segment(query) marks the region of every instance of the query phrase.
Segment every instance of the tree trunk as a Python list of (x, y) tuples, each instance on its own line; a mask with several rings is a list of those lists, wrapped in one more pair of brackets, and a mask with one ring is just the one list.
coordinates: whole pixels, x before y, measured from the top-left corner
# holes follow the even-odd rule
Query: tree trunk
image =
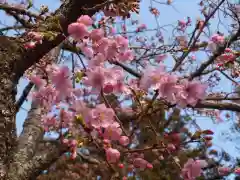
[[(10, 39), (4, 36), (0, 36), (0, 91), (0, 168), (8, 168), (9, 163), (12, 159), (12, 154), (16, 144), (16, 122), (15, 115), (16, 117), (15, 105), (15, 101), (17, 81), (16, 81), (13, 70), (14, 68), (14, 63), (17, 58), (18, 44)], [(1, 174), (4, 174), (3, 169)]]

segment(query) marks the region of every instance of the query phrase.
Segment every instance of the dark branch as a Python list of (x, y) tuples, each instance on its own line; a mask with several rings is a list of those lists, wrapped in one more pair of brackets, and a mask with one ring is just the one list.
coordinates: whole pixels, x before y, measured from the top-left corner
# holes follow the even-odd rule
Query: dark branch
[(230, 46), (233, 42), (237, 40), (240, 35), (240, 29), (238, 29), (237, 33), (232, 36), (229, 40), (230, 41), (225, 42), (223, 46), (218, 47), (217, 51), (205, 62), (201, 64), (201, 65), (195, 72), (190, 75), (189, 79), (191, 80), (195, 78), (196, 77), (200, 76), (205, 69), (216, 60), (216, 58), (222, 54), (226, 48)]
[(22, 105), (26, 99), (31, 90), (34, 85), (32, 82), (29, 82), (28, 84), (24, 89), (22, 94), (16, 103), (16, 111), (18, 112)]

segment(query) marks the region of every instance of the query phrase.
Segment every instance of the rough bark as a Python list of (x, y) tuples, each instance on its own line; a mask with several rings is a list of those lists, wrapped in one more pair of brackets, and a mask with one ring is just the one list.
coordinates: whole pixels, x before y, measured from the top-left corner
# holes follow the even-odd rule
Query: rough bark
[(49, 168), (53, 163), (59, 159), (62, 154), (68, 150), (67, 148), (62, 146), (63, 145), (57, 142), (58, 143), (45, 143), (40, 151), (31, 159), (23, 164), (18, 164), (21, 166), (11, 166), (11, 168), (9, 172), (8, 173), (8, 180), (29, 180), (36, 179), (36, 177), (44, 170)]
[[(16, 177), (19, 179), (23, 178), (24, 179), (28, 179), (34, 172), (44, 170), (41, 168), (36, 169), (38, 170), (32, 169), (43, 163), (44, 164), (49, 161), (51, 162), (61, 152), (58, 149), (61, 147), (51, 146), (51, 151), (45, 153), (46, 154), (41, 156), (37, 155), (33, 158), (37, 150), (40, 141), (43, 139), (44, 131), (41, 125), (41, 121), (42, 109), (37, 103), (33, 101), (27, 117), (24, 123), (23, 127), (23, 131), (18, 139), (18, 143), (16, 153), (14, 153), (13, 160), (10, 165), (10, 169), (8, 173), (8, 179), (12, 179)], [(42, 60), (45, 61), (58, 62), (58, 57), (60, 53), (61, 47), (59, 46), (50, 51), (49, 53), (44, 56)], [(53, 153), (52, 150), (56, 156), (48, 155)], [(34, 90), (37, 90), (36, 86)]]
[(16, 113), (15, 108), (15, 104), (16, 88), (17, 82), (15, 78), (13, 70), (15, 61), (19, 58), (19, 54), (21, 54), (18, 43), (15, 42), (10, 39), (3, 36), (0, 36), (0, 74), (0, 131), (0, 168), (3, 168), (4, 164), (6, 169), (9, 162), (12, 158), (12, 153), (16, 143), (16, 132), (15, 117)]

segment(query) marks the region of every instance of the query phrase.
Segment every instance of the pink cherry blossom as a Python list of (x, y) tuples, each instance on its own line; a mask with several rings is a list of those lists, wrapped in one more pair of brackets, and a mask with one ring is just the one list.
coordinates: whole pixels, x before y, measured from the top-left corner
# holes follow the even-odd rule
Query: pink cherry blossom
[(98, 41), (93, 43), (92, 47), (95, 53), (100, 53), (106, 56), (107, 51), (110, 43), (111, 41), (107, 38), (103, 37), (105, 38), (102, 38)]
[(82, 100), (75, 100), (74, 102), (73, 100), (73, 104), (70, 106), (70, 110), (74, 112), (77, 115), (81, 115), (83, 119), (84, 123), (85, 123), (89, 124), (91, 119), (90, 110)]
[(92, 68), (96, 66), (100, 66), (105, 60), (105, 56), (101, 53), (97, 53), (89, 62), (89, 64), (88, 64), (90, 68)]
[(37, 43), (33, 41), (32, 41), (25, 43), (24, 46), (25, 49), (31, 49), (35, 47)]
[(71, 36), (77, 40), (80, 40), (89, 35), (88, 29), (87, 29), (86, 25), (85, 25), (81, 23), (73, 23), (69, 25), (68, 28), (68, 32)]
[(77, 20), (78, 23), (81, 23), (85, 25), (86, 26), (90, 26), (94, 23), (93, 22), (92, 18), (87, 15), (84, 15), (80, 16)]
[(178, 104), (183, 107), (184, 107), (187, 105), (195, 106), (199, 100), (205, 99), (204, 98), (206, 93), (207, 85), (205, 84), (203, 84), (197, 81), (192, 81), (190, 82), (186, 80), (183, 80), (181, 83), (181, 88), (177, 94)]
[(47, 132), (56, 128), (57, 128), (58, 124), (59, 124), (55, 116), (46, 115), (44, 116), (43, 116), (41, 121), (43, 125), (45, 132)]
[(119, 140), (119, 143), (124, 146), (127, 146), (130, 142), (129, 138), (126, 136), (121, 136)]
[(47, 108), (45, 109), (50, 109), (51, 107), (56, 101), (57, 92), (56, 92), (54, 87), (50, 86), (45, 86), (47, 87), (43, 87), (36, 92), (32, 93), (33, 99), (36, 102), (41, 106)]
[(75, 96), (78, 97), (83, 96), (83, 90), (79, 88), (75, 89), (72, 91)]
[(72, 90), (72, 83), (70, 79), (69, 80), (70, 73), (69, 68), (67, 66), (63, 66), (63, 67), (58, 68), (55, 70), (51, 72), (50, 77), (51, 80), (58, 92), (58, 98), (62, 99), (60, 98), (70, 97)]
[(134, 164), (135, 168), (141, 168), (139, 169), (143, 170), (148, 167), (151, 167), (150, 163), (142, 158), (135, 158), (133, 161), (133, 166)]
[(98, 41), (102, 38), (104, 37), (104, 31), (101, 29), (95, 29), (93, 30), (92, 30), (89, 37), (94, 41)]
[(127, 51), (119, 53), (117, 58), (119, 59), (117, 60), (124, 62), (128, 61), (132, 61), (134, 58), (132, 50), (127, 50)]
[(159, 95), (160, 97), (164, 97), (170, 102), (175, 102), (176, 100), (176, 99), (175, 95), (178, 90), (178, 86), (176, 85), (178, 78), (176, 76), (172, 75), (163, 75), (160, 80), (158, 89)]
[[(68, 147), (72, 160), (77, 157), (78, 142), (82, 139), (85, 147), (85, 140), (90, 139), (105, 152), (107, 162), (114, 163), (113, 169), (121, 171), (121, 177), (128, 175), (128, 171), (139, 171), (147, 169), (152, 170), (154, 164), (165, 161), (172, 161), (171, 156), (168, 160), (169, 153), (159, 146), (163, 146), (156, 141), (156, 145), (139, 144), (139, 147), (128, 148), (128, 145), (136, 144), (141, 142), (138, 135), (143, 132), (141, 127), (135, 126), (138, 121), (159, 110), (155, 103), (150, 104), (144, 99), (153, 95), (152, 90), (158, 91), (156, 102), (162, 101), (171, 107), (170, 103), (184, 108), (189, 106), (193, 107), (206, 96), (207, 84), (194, 80), (185, 79), (184, 62), (177, 72), (168, 72), (163, 64), (167, 57), (167, 53), (181, 53), (187, 49), (189, 41), (185, 35), (177, 36), (172, 51), (170, 46), (165, 49), (160, 49), (162, 54), (152, 56), (158, 47), (157, 40), (164, 48), (163, 35), (160, 30), (157, 36), (150, 38), (140, 37), (140, 32), (147, 29), (146, 24), (140, 24), (133, 35), (126, 32), (128, 28), (124, 23), (120, 24), (120, 31), (118, 35), (107, 17), (93, 19), (87, 15), (83, 15), (73, 23), (68, 26), (69, 39), (84, 55), (84, 62), (76, 62), (77, 70), (73, 68), (74, 73), (66, 66), (60, 66), (46, 60), (46, 68), (42, 68), (47, 78), (38, 75), (39, 66), (33, 66), (27, 78), (37, 86), (38, 91), (33, 92), (33, 100), (40, 105), (43, 113), (41, 122), (45, 131), (53, 131), (58, 132), (62, 128), (67, 129), (70, 133), (60, 139), (64, 146)], [(189, 143), (185, 136), (187, 130), (182, 128), (177, 132), (173, 132), (175, 128), (165, 127), (163, 122), (164, 127), (158, 135), (166, 139), (165, 145), (168, 151), (176, 156), (185, 148), (181, 144)], [(207, 166), (207, 161), (189, 159), (182, 169), (181, 175), (184, 180), (193, 180), (202, 174), (202, 168)], [(236, 59), (234, 49), (227, 49), (215, 58), (223, 64)], [(215, 49), (225, 41), (224, 36), (215, 33), (211, 38), (208, 44), (209, 48)], [(34, 44), (24, 45), (28, 48), (32, 48), (42, 41), (43, 34), (29, 31), (28, 35), (33, 40), (29, 42)], [(178, 21), (176, 33), (183, 34), (186, 28), (190, 26), (192, 20), (188, 17), (187, 21)], [(130, 77), (126, 72), (135, 62), (130, 62), (140, 58), (141, 66), (136, 67), (136, 71), (142, 72), (142, 74), (133, 73)], [(132, 37), (137, 38), (133, 41), (141, 48), (132, 50), (129, 46)], [(199, 62), (191, 62), (194, 51), (190, 53), (186, 59), (188, 66)], [(202, 38), (194, 43), (204, 51), (206, 42), (202, 48)], [(212, 138), (211, 134), (202, 133), (208, 144)], [(144, 152), (152, 152), (155, 159), (148, 160), (149, 156)], [(123, 126), (117, 120), (129, 122)], [(182, 159), (175, 157), (182, 165)], [(235, 169), (235, 173), (239, 173), (240, 169)], [(203, 31), (198, 27), (197, 33)], [(123, 156), (120, 163), (121, 151)], [(125, 128), (128, 135), (124, 134)], [(163, 109), (168, 113), (169, 109)], [(125, 65), (121, 63), (130, 63)]]
[(182, 20), (179, 20), (178, 22), (178, 26), (180, 26), (182, 28), (186, 27), (186, 22)]
[(95, 128), (99, 128), (101, 127), (106, 128), (114, 123), (114, 115), (115, 115), (113, 110), (110, 108), (106, 108), (105, 104), (100, 104), (95, 107), (97, 108), (92, 109), (91, 112), (91, 119), (92, 117), (90, 124), (91, 122), (91, 125)]
[(72, 122), (74, 118), (73, 113), (69, 111), (67, 111), (63, 109), (61, 109), (60, 114), (60, 118), (59, 116), (62, 128), (68, 128), (72, 126), (73, 124)]
[(165, 66), (161, 66), (163, 65), (160, 66), (157, 68), (152, 67), (154, 66), (150, 66), (146, 67), (146, 68), (142, 77), (141, 76), (140, 84), (140, 88), (146, 90), (148, 90), (152, 85), (157, 86), (160, 81), (162, 76), (165, 75)]
[(119, 46), (115, 40), (110, 40), (108, 41), (109, 43), (107, 48), (106, 55), (107, 59), (111, 60), (114, 59), (115, 59), (116, 55), (117, 57), (118, 51)]
[(167, 55), (166, 54), (162, 54), (157, 56), (156, 55), (155, 60), (158, 64), (159, 63), (163, 61), (167, 58)]
[(189, 159), (182, 170), (182, 175), (184, 179), (185, 180), (193, 180), (197, 177), (201, 175), (202, 169), (203, 168), (207, 166), (207, 165), (206, 161), (202, 160), (196, 160), (196, 161), (192, 159)]
[(119, 140), (121, 136), (122, 132), (122, 129), (121, 129), (119, 124), (116, 122), (114, 122), (114, 123), (105, 128), (105, 129), (103, 133), (103, 137), (106, 139), (113, 140)]
[(84, 84), (90, 86), (91, 86), (96, 89), (100, 90), (102, 88), (105, 81), (105, 76), (106, 72), (104, 68), (100, 67), (96, 67), (96, 68), (88, 70), (86, 73), (87, 77), (82, 80), (84, 80)]
[(59, 68), (52, 72), (50, 76), (53, 83), (56, 87), (58, 89), (62, 89), (63, 86), (65, 86), (65, 88), (71, 86), (71, 82), (69, 80), (70, 72), (68, 67), (66, 66), (62, 66), (64, 67)]
[(72, 140), (70, 144), (71, 144), (72, 147), (76, 147), (77, 145), (77, 140), (73, 139), (75, 140)]
[(225, 39), (224, 41), (224, 36), (222, 36), (218, 34), (214, 34), (211, 38), (211, 41), (217, 44), (221, 44), (224, 43)]
[(128, 46), (129, 41), (128, 43), (128, 41), (129, 40), (120, 35), (119, 35), (115, 37), (115, 39), (121, 51), (123, 51), (127, 50)]
[(231, 169), (227, 167), (219, 167), (218, 170), (219, 174), (224, 176), (229, 174), (230, 172), (231, 174)]
[(107, 149), (106, 150), (106, 157), (108, 162), (111, 163), (117, 163), (118, 162), (120, 157), (120, 153), (117, 149), (109, 148)]
[(240, 168), (236, 168), (234, 171), (235, 174), (240, 175)]
[(35, 76), (37, 75), (33, 76), (33, 75), (29, 77), (29, 80), (37, 86), (37, 88), (40, 88), (45, 85), (45, 81), (44, 80), (39, 77), (41, 76)]
[(81, 50), (87, 58), (92, 58), (94, 53), (91, 47), (88, 47), (87, 45), (84, 45), (80, 46), (80, 48)]

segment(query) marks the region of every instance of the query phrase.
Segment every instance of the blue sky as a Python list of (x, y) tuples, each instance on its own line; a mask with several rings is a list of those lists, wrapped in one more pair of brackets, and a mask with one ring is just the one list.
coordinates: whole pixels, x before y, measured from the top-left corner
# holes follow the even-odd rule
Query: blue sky
[[(162, 5), (156, 5), (160, 12), (160, 16), (158, 20), (160, 25), (172, 24), (176, 24), (177, 20), (186, 19), (188, 15), (194, 23), (196, 19), (200, 16), (199, 7), (196, 3), (200, 0), (175, 0), (173, 4), (175, 8), (170, 6)], [(233, 147), (238, 143), (227, 141), (221, 137), (221, 132), (229, 128), (232, 122), (231, 121), (216, 125), (212, 120), (206, 117), (198, 117), (197, 122), (202, 129), (210, 129), (214, 130), (215, 134), (214, 143), (223, 148), (229, 153), (233, 156), (237, 156), (239, 152)], [(141, 22), (147, 24), (148, 28), (156, 28), (156, 23), (155, 18), (151, 15), (149, 11), (150, 1), (148, 0), (142, 0), (140, 13), (139, 18)], [(25, 102), (22, 107), (23, 107), (17, 115), (17, 128), (19, 134), (22, 129), (23, 122), (27, 115), (27, 111), (30, 107), (30, 102)], [(50, 10), (53, 10), (60, 6), (57, 0), (34, 0), (35, 7), (38, 7), (43, 4), (48, 5)], [(217, 91), (226, 90), (231, 90), (231, 83), (228, 81), (224, 81), (221, 85), (217, 87)], [(22, 91), (27, 84), (27, 80), (21, 80), (18, 87), (18, 96)], [(212, 28), (211, 30), (214, 32), (217, 25), (217, 20), (211, 20)], [(206, 58), (203, 54), (197, 54), (197, 59), (202, 60)], [(165, 37), (171, 37), (170, 31), (164, 31)], [(7, 24), (11, 23), (11, 18), (5, 19), (6, 16), (4, 16), (5, 21)], [(172, 66), (170, 59), (168, 63), (167, 61), (167, 66)], [(159, 0), (159, 2), (164, 2), (167, 0)], [(229, 20), (225, 19), (226, 23), (229, 23)], [(225, 29), (221, 28), (224, 33)], [(0, 12), (0, 16), (4, 17), (3, 16)]]

